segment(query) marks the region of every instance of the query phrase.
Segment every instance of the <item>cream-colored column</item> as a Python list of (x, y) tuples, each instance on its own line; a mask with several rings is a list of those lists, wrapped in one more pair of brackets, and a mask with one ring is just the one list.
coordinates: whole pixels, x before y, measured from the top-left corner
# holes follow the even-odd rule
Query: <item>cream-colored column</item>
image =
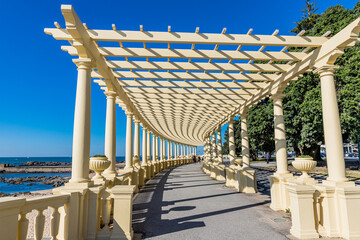
[(152, 135), (153, 142), (152, 146), (153, 152), (153, 156), (152, 161), (156, 161), (156, 137), (154, 133)]
[(323, 121), (324, 133), (326, 149), (326, 153), (328, 172), (328, 176), (327, 180), (334, 182), (344, 182), (348, 181), (345, 175), (345, 164), (343, 148), (343, 142), (341, 133), (341, 129), (338, 106), (336, 93), (334, 79), (334, 71), (338, 68), (335, 66), (328, 66), (318, 69), (316, 73), (320, 73), (322, 105)]
[(283, 111), (282, 100), (285, 95), (283, 94), (277, 94), (272, 96), (272, 97), (274, 104), (274, 133), (275, 139), (276, 159), (277, 169), (276, 174), (285, 174), (289, 173), (288, 169), (287, 152), (285, 128), (284, 118)]
[(217, 163), (218, 161), (217, 156), (217, 152), (216, 139), (215, 130), (212, 137), (212, 156), (213, 162)]
[(178, 155), (178, 149), (176, 141), (174, 144), (175, 156), (176, 159)]
[(172, 141), (169, 141), (169, 155), (170, 159), (173, 159), (173, 145), (172, 147), (173, 143)]
[(156, 148), (156, 161), (160, 160), (159, 159), (159, 154), (160, 156), (159, 151), (159, 136), (156, 136), (155, 140)]
[(137, 156), (136, 158), (136, 162), (132, 164), (137, 164), (138, 166), (140, 159), (140, 122), (137, 118), (135, 121), (134, 139), (134, 157)]
[(232, 118), (231, 118), (229, 122), (228, 128), (229, 140), (229, 155), (230, 165), (234, 165), (235, 161), (235, 148), (234, 131), (234, 122)]
[(146, 134), (147, 142), (147, 152), (146, 150), (147, 154), (147, 162), (150, 162), (151, 160), (151, 132), (149, 131), (147, 131), (147, 136)]
[(168, 160), (171, 159), (170, 148), (170, 140), (168, 140), (167, 143), (167, 158)]
[(223, 162), (222, 147), (221, 131), (221, 128), (220, 125), (217, 131), (217, 149), (218, 161), (221, 165)]
[(245, 113), (244, 112), (241, 116), (241, 134), (242, 142), (241, 140), (242, 146), (242, 153), (243, 167), (250, 167), (250, 154), (249, 143), (247, 127), (247, 114)]
[(147, 128), (143, 127), (143, 131), (142, 144), (142, 164), (143, 166), (146, 162), (147, 164), (147, 154), (148, 156), (147, 151)]
[(107, 97), (106, 121), (105, 132), (105, 154), (108, 159), (111, 163), (111, 164), (104, 172), (104, 174), (116, 174), (115, 168), (116, 164), (116, 110), (116, 106), (115, 102), (116, 98), (116, 93), (112, 91), (109, 91), (104, 93)]
[(208, 142), (208, 158), (211, 163), (212, 160), (212, 148), (211, 139), (211, 135), (209, 135)]
[(160, 160), (163, 160), (163, 138), (160, 138)]
[(127, 118), (126, 137), (126, 148), (125, 165), (125, 169), (132, 169), (133, 167), (132, 158), (133, 160), (133, 114), (130, 112), (126, 112)]
[(91, 71), (92, 67), (91, 63), (91, 59), (77, 59), (73, 61), (78, 67), (77, 88), (76, 93), (75, 112), (74, 119), (73, 140), (72, 163), (72, 173), (70, 183), (89, 182), (89, 163), (90, 151), (91, 117)]

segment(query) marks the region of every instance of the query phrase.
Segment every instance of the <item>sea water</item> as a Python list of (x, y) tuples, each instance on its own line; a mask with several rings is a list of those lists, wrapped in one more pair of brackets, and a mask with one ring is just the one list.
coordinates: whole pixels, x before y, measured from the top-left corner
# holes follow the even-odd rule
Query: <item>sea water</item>
[[(0, 192), (7, 193), (17, 193), (34, 191), (45, 190), (55, 188), (50, 185), (46, 185), (39, 182), (27, 182), (20, 184), (12, 184), (0, 182)], [(22, 164), (30, 161), (41, 162), (61, 162), (70, 163), (73, 159), (70, 157), (0, 157), (0, 164), (10, 164), (16, 166), (18, 166)], [(72, 173), (0, 173), (0, 177), (8, 178), (29, 177), (38, 177), (42, 176), (49, 177), (55, 176), (66, 177), (70, 177)], [(116, 162), (124, 162), (126, 157), (116, 157)]]

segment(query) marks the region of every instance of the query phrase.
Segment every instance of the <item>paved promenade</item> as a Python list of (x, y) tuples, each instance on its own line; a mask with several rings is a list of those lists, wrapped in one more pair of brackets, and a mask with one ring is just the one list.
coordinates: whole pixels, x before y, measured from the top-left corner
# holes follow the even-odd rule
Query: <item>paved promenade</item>
[(224, 182), (213, 181), (208, 175), (203, 174), (200, 168), (200, 164), (190, 164), (166, 170), (159, 174), (147, 184), (135, 198), (133, 212), (133, 223), (136, 239), (153, 239), (198, 240), (202, 239), (211, 240), (224, 239), (228, 240), (237, 239), (288, 239), (284, 236), (288, 234), (291, 224), (284, 213), (275, 212), (269, 209), (270, 199), (268, 195), (260, 193), (247, 195), (235, 192), (231, 189), (224, 187)]

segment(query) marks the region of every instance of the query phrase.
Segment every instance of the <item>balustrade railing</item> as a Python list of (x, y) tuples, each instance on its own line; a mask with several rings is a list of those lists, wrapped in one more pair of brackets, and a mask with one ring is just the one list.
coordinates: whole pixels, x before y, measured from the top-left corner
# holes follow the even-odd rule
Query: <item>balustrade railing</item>
[[(116, 177), (98, 182), (94, 182), (92, 186), (75, 188), (69, 187), (61, 187), (53, 190), (54, 195), (45, 196), (33, 198), (22, 198), (8, 197), (0, 198), (0, 239), (7, 239), (11, 240), (16, 239), (21, 240), (31, 238), (38, 240), (45, 238), (58, 239), (132, 239), (133, 233), (131, 224), (132, 222), (132, 206), (133, 196), (136, 186), (132, 185), (134, 172), (130, 170), (122, 170)], [(190, 158), (176, 158), (169, 161), (169, 166), (192, 162)], [(149, 171), (156, 168), (151, 166), (159, 163), (153, 163), (148, 166)]]

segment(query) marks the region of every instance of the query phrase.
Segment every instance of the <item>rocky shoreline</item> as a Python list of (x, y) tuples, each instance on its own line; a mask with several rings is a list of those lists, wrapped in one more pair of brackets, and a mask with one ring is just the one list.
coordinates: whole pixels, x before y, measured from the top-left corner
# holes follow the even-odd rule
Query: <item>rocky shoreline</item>
[[(71, 163), (63, 162), (40, 162), (30, 161), (17, 166), (7, 164), (2, 167), (2, 173), (64, 173), (71, 173)], [(70, 180), (70, 177), (54, 176), (47, 177), (42, 175), (34, 177), (8, 177), (4, 176), (0, 177), (0, 183), (4, 183), (16, 185), (21, 185), (23, 184), (30, 187), (36, 183), (39, 183), (52, 186), (53, 188), (61, 186)], [(4, 193), (0, 191), (0, 197), (11, 196), (16, 196), (29, 195), (33, 196), (37, 191), (32, 192), (8, 193)], [(125, 162), (119, 162), (115, 165), (117, 169), (121, 169), (125, 166)], [(90, 178), (93, 174), (91, 170)], [(51, 194), (51, 191), (46, 193)]]

